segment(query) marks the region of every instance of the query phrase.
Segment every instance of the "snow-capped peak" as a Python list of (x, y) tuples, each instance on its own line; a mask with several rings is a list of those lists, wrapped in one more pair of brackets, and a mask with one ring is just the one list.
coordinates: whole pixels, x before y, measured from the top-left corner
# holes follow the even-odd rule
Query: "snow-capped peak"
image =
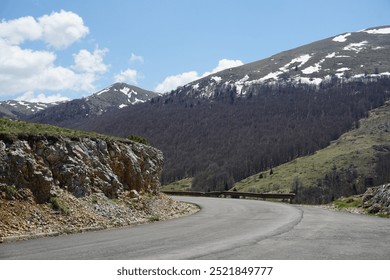
[(239, 95), (247, 95), (249, 88), (258, 85), (275, 86), (285, 84), (307, 85), (317, 88), (322, 84), (332, 83), (335, 78), (346, 82), (360, 80), (371, 80), (389, 76), (390, 68), (390, 26), (365, 29), (358, 32), (348, 32), (277, 54), (272, 57), (237, 67), (232, 70), (219, 72), (217, 76), (209, 76), (183, 87), (182, 91), (191, 91), (183, 94), (190, 94), (204, 98), (212, 98), (219, 95), (223, 91), (222, 87), (228, 90), (233, 89)]

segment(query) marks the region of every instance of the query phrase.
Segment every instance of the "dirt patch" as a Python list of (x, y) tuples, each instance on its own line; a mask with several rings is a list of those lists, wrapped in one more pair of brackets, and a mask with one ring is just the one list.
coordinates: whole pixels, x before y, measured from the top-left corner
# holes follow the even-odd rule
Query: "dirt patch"
[(199, 210), (195, 205), (175, 201), (164, 194), (160, 193), (156, 195), (148, 194), (142, 195), (132, 192), (127, 192), (123, 194), (117, 199), (109, 199), (102, 193), (97, 193), (81, 198), (77, 198), (68, 192), (59, 188), (52, 190), (52, 199), (48, 203), (37, 204), (34, 200), (33, 196), (25, 193), (22, 195), (15, 194), (11, 199), (4, 196), (0, 196), (0, 242), (11, 241), (17, 239), (26, 239), (42, 236), (64, 234), (115, 227), (119, 227), (139, 224), (164, 220), (193, 214)]

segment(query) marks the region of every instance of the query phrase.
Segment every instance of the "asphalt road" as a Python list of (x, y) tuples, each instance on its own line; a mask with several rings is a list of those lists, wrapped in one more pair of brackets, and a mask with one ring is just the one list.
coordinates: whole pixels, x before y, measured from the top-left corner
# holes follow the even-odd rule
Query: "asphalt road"
[(0, 244), (0, 259), (148, 259), (313, 259), (390, 259), (390, 219), (380, 218), (354, 214), (335, 212), (316, 207), (299, 206), (261, 201), (232, 199), (181, 197), (176, 199), (197, 203), (203, 209), (192, 216), (161, 222), (124, 228), (77, 234)]

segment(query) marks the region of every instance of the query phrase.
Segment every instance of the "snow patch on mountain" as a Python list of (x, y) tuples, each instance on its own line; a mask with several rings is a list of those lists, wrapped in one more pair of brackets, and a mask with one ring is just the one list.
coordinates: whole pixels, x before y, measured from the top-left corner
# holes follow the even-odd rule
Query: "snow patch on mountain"
[(307, 77), (303, 77), (297, 76), (299, 77), (295, 77), (294, 80), (299, 83), (312, 85), (319, 86), (323, 80), (322, 78), (315, 78)]
[(267, 80), (272, 79), (276, 80), (280, 74), (284, 73), (284, 71), (279, 71), (275, 72), (272, 72), (263, 77), (256, 81), (263, 82)]
[(307, 74), (311, 74), (317, 72), (321, 69), (321, 64), (326, 60), (324, 59), (320, 60), (317, 64), (316, 62), (313, 66), (310, 66), (302, 70), (302, 73)]
[(248, 81), (250, 77), (247, 75), (246, 75), (241, 79), (238, 81), (243, 83), (247, 81), (247, 79)]
[(106, 88), (96, 93), (97, 97), (98, 96), (106, 92), (110, 91), (110, 88)]
[(136, 98), (135, 99), (131, 104), (134, 105), (138, 103), (143, 103), (147, 101), (145, 100), (143, 100)]
[(356, 51), (354, 52), (358, 53), (365, 48), (365, 44), (366, 46), (368, 42), (367, 41), (363, 41), (359, 43), (352, 43), (344, 47), (343, 50), (350, 51)]
[(390, 27), (383, 27), (385, 28), (373, 29), (368, 30), (364, 30), (362, 31), (370, 34), (390, 34)]
[(222, 78), (218, 76), (213, 76), (212, 75), (211, 80), (213, 80), (218, 83), (220, 83), (222, 80)]
[(129, 94), (130, 88), (128, 87), (124, 87), (119, 90), (119, 91), (128, 96), (129, 96)]
[(305, 54), (293, 59), (288, 63), (284, 66), (278, 69), (284, 72), (288, 71), (290, 66), (291, 65), (295, 63), (301, 63), (296, 67), (302, 67), (311, 57), (311, 55), (307, 54)]
[(340, 35), (333, 38), (332, 41), (339, 42), (344, 42), (348, 39), (346, 38), (352, 34), (350, 33), (345, 33), (347, 34)]
[(334, 58), (336, 56), (336, 52), (334, 52), (329, 54), (325, 57), (328, 58)]

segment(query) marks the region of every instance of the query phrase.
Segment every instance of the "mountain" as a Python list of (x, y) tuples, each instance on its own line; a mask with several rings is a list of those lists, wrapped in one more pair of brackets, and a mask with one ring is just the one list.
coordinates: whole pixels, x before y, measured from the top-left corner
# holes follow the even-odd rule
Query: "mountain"
[(139, 135), (148, 139), (149, 143), (163, 151), (165, 159), (162, 181), (166, 183), (187, 177), (193, 177), (193, 189), (212, 190), (229, 189), (238, 181), (260, 171), (264, 171), (302, 156), (309, 155), (326, 146), (348, 130), (358, 127), (360, 119), (366, 117), (371, 109), (382, 106), (390, 96), (390, 27), (378, 27), (355, 32), (346, 33), (274, 55), (266, 59), (216, 73), (183, 86), (163, 96), (157, 96), (147, 102), (119, 110), (113, 110), (95, 118), (69, 124), (71, 127), (96, 131), (119, 136)]
[(0, 101), (0, 117), (5, 117), (13, 119), (23, 119), (47, 108), (60, 104), (60, 102), (51, 103), (33, 102), (21, 101), (10, 100), (6, 101)]
[(389, 44), (390, 26), (365, 29), (358, 32), (349, 32), (319, 41), (294, 49), (277, 54), (265, 59), (220, 72), (190, 83), (175, 91), (176, 94), (201, 98), (217, 99), (221, 92), (233, 91), (236, 96), (247, 96), (256, 92), (259, 86), (277, 86), (289, 84), (297, 85), (308, 85), (314, 88), (324, 87), (335, 79), (341, 79), (345, 82), (362, 81), (369, 81), (384, 77), (390, 77), (390, 62), (389, 58), (390, 48)]
[(109, 111), (125, 108), (125, 107), (145, 102), (151, 98), (158, 96), (157, 93), (149, 91), (123, 83), (116, 83), (85, 98), (68, 101), (38, 112), (34, 115), (30, 115), (27, 119), (34, 122), (53, 124), (65, 126), (74, 125), (84, 119), (93, 118)]

